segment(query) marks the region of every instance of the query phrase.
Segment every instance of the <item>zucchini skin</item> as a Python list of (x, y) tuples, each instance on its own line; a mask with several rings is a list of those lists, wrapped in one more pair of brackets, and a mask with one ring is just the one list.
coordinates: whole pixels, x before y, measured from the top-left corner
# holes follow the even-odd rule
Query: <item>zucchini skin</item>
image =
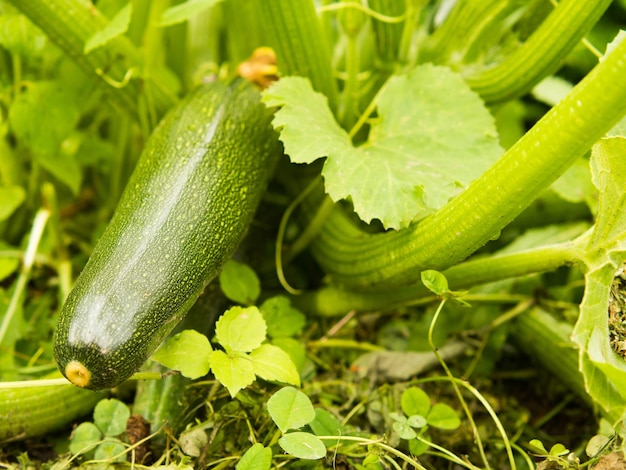
[(21, 440), (44, 435), (68, 425), (73, 421), (90, 413), (98, 401), (107, 395), (100, 393), (95, 393), (88, 390), (79, 389), (69, 384), (40, 387), (29, 387), (13, 389), (5, 388), (0, 388), (0, 445), (6, 442)]
[(112, 218), (61, 310), (56, 331), (54, 352), (60, 371), (75, 385), (95, 390), (113, 388), (136, 372), (191, 307), (208, 282), (218, 274), (223, 264), (233, 253), (244, 236), (265, 190), (277, 158), (282, 152), (277, 136), (271, 126), (272, 112), (261, 103), (259, 92), (248, 82), (237, 79), (229, 85), (217, 81), (198, 88), (167, 114), (149, 138)]

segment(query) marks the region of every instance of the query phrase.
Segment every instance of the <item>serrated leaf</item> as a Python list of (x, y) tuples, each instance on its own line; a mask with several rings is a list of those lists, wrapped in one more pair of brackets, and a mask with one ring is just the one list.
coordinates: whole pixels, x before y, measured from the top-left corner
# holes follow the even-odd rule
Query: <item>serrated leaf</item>
[(203, 335), (194, 330), (185, 330), (169, 338), (165, 342), (153, 355), (154, 360), (171, 369), (180, 371), (182, 375), (191, 379), (197, 379), (207, 374), (210, 367), (210, 360), (212, 348), (208, 339)]
[(88, 54), (95, 49), (104, 45), (111, 40), (123, 34), (127, 31), (130, 21), (132, 10), (132, 2), (129, 2), (128, 4), (121, 8), (102, 30), (95, 32), (86, 42), (84, 48), (84, 54)]
[(259, 347), (266, 338), (266, 323), (262, 315), (257, 307), (244, 307), (235, 306), (224, 313), (217, 322), (215, 330), (217, 341), (225, 348), (227, 352), (249, 352)]
[(405, 75), (392, 76), (381, 92), (377, 103), (378, 117), (372, 126), (368, 141), (358, 148), (354, 147), (348, 135), (334, 120), (324, 97), (314, 92), (309, 82), (299, 77), (283, 78), (263, 93), (267, 106), (279, 106), (272, 125), (279, 130), (287, 154), (294, 163), (310, 163), (318, 158), (327, 157), (322, 173), (327, 191), (333, 200), (351, 199), (355, 210), (365, 222), (378, 218), (386, 228), (401, 228), (441, 207), (487, 169), (502, 154), (493, 119), (478, 96), (471, 90), (459, 75), (444, 67), (424, 63)]
[(130, 411), (127, 405), (116, 399), (112, 398), (100, 400), (96, 405), (93, 415), (95, 424), (102, 432), (106, 436), (117, 436), (123, 433), (126, 429), (126, 425), (127, 421), (130, 416)]
[(26, 196), (26, 191), (20, 186), (10, 186), (6, 187), (0, 187), (0, 221), (6, 220), (23, 202)]
[(435, 403), (432, 407), (426, 418), (429, 425), (438, 428), (448, 430), (453, 430), (459, 427), (461, 423), (457, 412), (450, 406), (444, 403)]
[(313, 406), (309, 398), (303, 393), (292, 387), (284, 387), (272, 395), (267, 403), (267, 408), (270, 416), (274, 422), (283, 433), (291, 429), (298, 429), (314, 420), (316, 416)]
[(102, 434), (99, 428), (94, 424), (90, 422), (83, 422), (73, 431), (69, 445), (69, 449), (72, 454), (76, 454), (84, 452), (90, 449), (93, 450), (95, 444), (101, 440)]
[(261, 443), (256, 443), (246, 451), (237, 464), (235, 468), (237, 470), (268, 470), (271, 468), (272, 454), (272, 448), (264, 447)]
[(260, 308), (260, 310), (267, 323), (267, 335), (273, 338), (294, 336), (300, 333), (306, 322), (306, 318), (304, 314), (292, 306), (289, 298), (282, 296), (275, 296), (264, 301)]
[(256, 379), (253, 368), (252, 363), (246, 355), (230, 355), (218, 350), (212, 352), (210, 360), (211, 370), (219, 382), (226, 387), (232, 398), (242, 389), (253, 383)]
[(189, 20), (202, 12), (220, 2), (222, 0), (190, 0), (173, 6), (166, 9), (163, 13), (159, 22), (159, 26), (168, 26), (180, 23)]
[(431, 408), (430, 399), (428, 395), (422, 389), (415, 387), (410, 387), (403, 392), (401, 398), (401, 406), (402, 410), (407, 416), (418, 415), (426, 416)]
[(312, 434), (303, 432), (294, 432), (283, 435), (278, 442), (281, 448), (287, 453), (299, 459), (314, 460), (323, 458), (326, 454), (326, 447), (322, 441), (316, 436)]
[(295, 365), (288, 354), (280, 348), (276, 346), (268, 344), (263, 344), (249, 354), (249, 358), (252, 362), (254, 373), (263, 379), (269, 381), (275, 381), (297, 386), (300, 386), (300, 377), (297, 369)]
[(234, 260), (229, 260), (224, 266), (219, 275), (219, 280), (221, 289), (225, 296), (234, 302), (246, 305), (250, 305), (254, 304), (260, 294), (261, 289), (260, 280), (252, 268), (245, 264)]

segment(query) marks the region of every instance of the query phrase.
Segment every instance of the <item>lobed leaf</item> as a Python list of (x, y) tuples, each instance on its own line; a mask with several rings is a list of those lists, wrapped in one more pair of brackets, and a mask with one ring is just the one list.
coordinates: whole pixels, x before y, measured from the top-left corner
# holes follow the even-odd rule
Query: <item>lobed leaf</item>
[(372, 122), (368, 141), (359, 147), (353, 146), (350, 137), (335, 121), (324, 97), (314, 92), (309, 82), (302, 78), (290, 77), (278, 81), (263, 94), (266, 105), (282, 107), (276, 113), (273, 124), (280, 133), (286, 152), (293, 163), (309, 163), (323, 156), (327, 158), (322, 172), (327, 192), (333, 200), (350, 199), (358, 215), (367, 223), (378, 218), (386, 228), (401, 228), (441, 207), (487, 169), (502, 152), (498, 142), (494, 121), (480, 99), (467, 85), (459, 75), (444, 67), (425, 64), (412, 69), (408, 74), (391, 77), (377, 99), (378, 118)]

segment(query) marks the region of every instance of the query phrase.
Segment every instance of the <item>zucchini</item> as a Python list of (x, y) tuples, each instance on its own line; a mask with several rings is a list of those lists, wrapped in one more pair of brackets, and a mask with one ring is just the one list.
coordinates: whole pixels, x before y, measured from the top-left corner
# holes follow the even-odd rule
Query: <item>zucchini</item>
[(68, 384), (37, 386), (15, 388), (3, 388), (0, 384), (0, 445), (7, 442), (21, 440), (44, 435), (68, 425), (77, 419), (90, 413), (98, 401), (103, 398), (104, 394), (79, 389)]
[(75, 385), (95, 390), (115, 387), (136, 372), (187, 312), (208, 282), (218, 274), (224, 262), (231, 256), (242, 239), (261, 199), (281, 149), (271, 125), (272, 113), (260, 101), (260, 94), (251, 84), (240, 78), (228, 85), (220, 82), (207, 84), (197, 89), (166, 115), (149, 139), (109, 224), (76, 282), (61, 311), (56, 331), (54, 354), (61, 372)]

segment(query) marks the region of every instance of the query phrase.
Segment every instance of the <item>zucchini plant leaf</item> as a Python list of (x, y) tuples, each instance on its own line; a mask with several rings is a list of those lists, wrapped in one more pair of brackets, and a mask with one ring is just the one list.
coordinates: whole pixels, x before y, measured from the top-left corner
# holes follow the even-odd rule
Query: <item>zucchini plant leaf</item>
[(293, 163), (310, 163), (319, 158), (327, 157), (322, 171), (327, 192), (333, 200), (351, 199), (356, 212), (366, 223), (378, 218), (386, 228), (401, 228), (441, 207), (487, 169), (502, 153), (493, 119), (478, 96), (471, 90), (459, 75), (444, 67), (425, 64), (417, 67), (407, 74), (391, 77), (376, 100), (378, 116), (373, 120), (368, 141), (356, 148), (347, 133), (340, 127), (329, 110), (325, 97), (315, 92), (307, 80), (297, 77), (283, 78), (263, 93), (267, 106), (279, 107), (272, 124), (279, 130), (286, 152)]
[(132, 2), (129, 2), (128, 4), (121, 8), (105, 27), (99, 31), (95, 32), (86, 42), (84, 48), (84, 53), (87, 54), (95, 49), (104, 45), (109, 41), (123, 34), (127, 31), (130, 22), (132, 10)]
[(255, 374), (265, 380), (281, 382), (292, 385), (300, 386), (300, 377), (297, 369), (294, 363), (288, 354), (280, 348), (276, 346), (268, 344), (263, 344), (248, 355), (252, 363)]
[(227, 354), (220, 350), (215, 350), (211, 355), (210, 361), (211, 365), (211, 370), (220, 383), (226, 387), (232, 398), (242, 389), (253, 383), (256, 379), (252, 363), (247, 355), (239, 353)]
[(168, 338), (162, 346), (153, 354), (153, 359), (165, 366), (171, 369), (180, 371), (182, 375), (191, 379), (196, 379), (202, 377), (208, 373), (210, 366), (210, 357), (212, 352), (212, 348), (207, 337), (194, 330), (185, 330)]
[(259, 347), (266, 338), (266, 323), (262, 315), (257, 307), (248, 307), (244, 308), (237, 306), (231, 308), (223, 314), (217, 322), (215, 330), (217, 341), (225, 348), (227, 352), (236, 352), (247, 353)]
[(585, 292), (580, 308), (580, 314), (574, 329), (572, 338), (579, 348), (581, 369), (587, 390), (595, 402), (602, 407), (609, 418), (616, 422), (626, 415), (626, 364), (624, 350), (620, 351), (626, 340), (620, 324), (625, 320), (626, 310), (625, 276), (623, 272), (626, 255), (626, 196), (623, 189), (626, 178), (626, 161), (623, 157), (626, 151), (626, 139), (619, 137), (601, 139), (593, 148), (591, 161), (593, 180), (599, 191), (598, 213), (595, 225), (582, 259), (585, 266)]

